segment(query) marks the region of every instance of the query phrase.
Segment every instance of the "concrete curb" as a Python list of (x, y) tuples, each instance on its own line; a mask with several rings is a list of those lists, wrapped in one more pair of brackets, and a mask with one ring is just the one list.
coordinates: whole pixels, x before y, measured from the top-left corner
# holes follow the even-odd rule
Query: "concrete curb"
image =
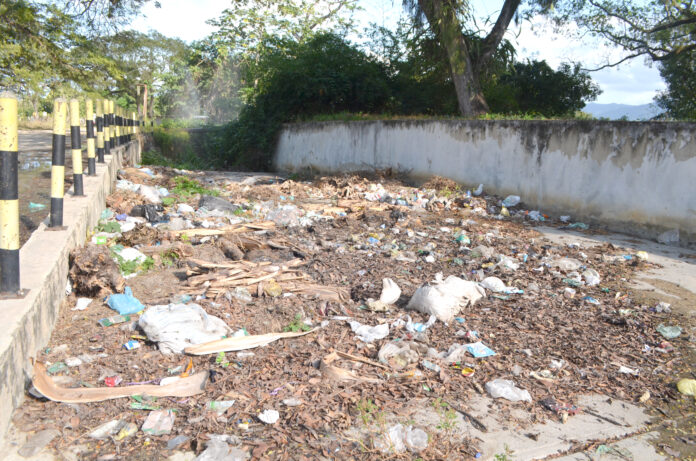
[(84, 176), (84, 190), (86, 197), (72, 197), (71, 192), (66, 195), (64, 206), (64, 219), (67, 229), (60, 231), (47, 231), (45, 221), (36, 229), (20, 251), (21, 288), (30, 290), (24, 299), (0, 301), (3, 320), (6, 326), (5, 331), (0, 337), (0, 435), (5, 435), (14, 410), (20, 405), (24, 398), (26, 386), (31, 377), (31, 360), (39, 350), (47, 344), (58, 316), (59, 307), (64, 297), (69, 268), (68, 259), (70, 251), (84, 243), (88, 230), (97, 224), (101, 213), (105, 208), (105, 198), (111, 191), (118, 171), (125, 159), (132, 164), (140, 161), (141, 146), (139, 141), (133, 141), (114, 150), (112, 155), (105, 156), (105, 164), (97, 164), (97, 177)]

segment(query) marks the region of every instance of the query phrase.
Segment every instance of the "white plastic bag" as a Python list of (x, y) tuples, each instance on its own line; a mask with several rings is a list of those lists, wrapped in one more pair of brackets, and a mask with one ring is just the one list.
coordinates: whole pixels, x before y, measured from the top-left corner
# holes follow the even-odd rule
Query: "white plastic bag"
[(494, 398), (504, 398), (513, 402), (524, 401), (531, 402), (531, 396), (528, 391), (516, 387), (513, 381), (501, 379), (496, 379), (486, 383), (485, 387), (488, 393)]
[(145, 198), (149, 202), (153, 204), (160, 204), (162, 203), (159, 191), (155, 188), (151, 186), (143, 185), (139, 185), (137, 192)]
[(488, 277), (480, 282), (480, 286), (493, 292), (500, 293), (508, 292), (508, 288), (502, 280), (496, 277)]
[(599, 284), (601, 279), (599, 273), (593, 269), (589, 268), (582, 272), (582, 277), (583, 277), (587, 286), (595, 286)]
[(349, 321), (352, 330), (360, 340), (367, 343), (384, 338), (389, 335), (389, 324), (383, 324), (372, 327), (371, 326), (362, 324), (356, 321)]
[(384, 278), (382, 292), (379, 301), (386, 305), (393, 304), (398, 300), (401, 294), (401, 289), (392, 279), (388, 278)]
[(198, 304), (171, 304), (167, 305), (158, 305), (148, 308), (138, 321), (139, 326), (146, 334), (149, 340), (158, 343), (160, 349), (164, 354), (181, 353), (188, 346), (200, 344), (220, 339), (224, 336), (230, 335), (231, 329), (219, 318), (207, 314)]
[(446, 323), (450, 322), (460, 312), (461, 308), (470, 305), (474, 305), (477, 301), (485, 296), (485, 292), (477, 283), (464, 280), (454, 276), (450, 276), (442, 282), (440, 273), (432, 285), (425, 285), (418, 288), (407, 305), (407, 309), (416, 310), (427, 315), (433, 315), (439, 320)]

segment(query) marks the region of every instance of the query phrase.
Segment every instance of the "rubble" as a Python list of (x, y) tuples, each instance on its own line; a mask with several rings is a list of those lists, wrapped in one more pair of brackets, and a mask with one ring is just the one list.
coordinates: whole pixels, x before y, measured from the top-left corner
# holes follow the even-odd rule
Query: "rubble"
[[(368, 459), (415, 454), (424, 459), (474, 459), (480, 442), (463, 432), (454, 444), (432, 424), (403, 424), (414, 415), (405, 410), (411, 402), (447, 402), (480, 430), (487, 429), (470, 411), (469, 402), (488, 394), (496, 399), (487, 411), (514, 426), (575, 415), (579, 394), (597, 391), (648, 406), (683, 393), (693, 395), (693, 383), (685, 381), (675, 390), (674, 366), (682, 361), (690, 330), (676, 326), (669, 306), (637, 301), (626, 283), (637, 268), (651, 266), (650, 259), (608, 244), (596, 248), (552, 244), (534, 230), (539, 224), (565, 229), (571, 218), (545, 215), (542, 210), (526, 210), (519, 196), (493, 197), (480, 184), (473, 194), (442, 178), (414, 188), (386, 175), (374, 181), (360, 176), (320, 177), (310, 181), (277, 180), (236, 182), (219, 175), (154, 168), (124, 170), (95, 234), (100, 240), (72, 253), (70, 275), (73, 290), (61, 311), (50, 345), (37, 354), (31, 394), (16, 413), (15, 424), (28, 430), (61, 430), (60, 446), (86, 444), (87, 457), (109, 459), (118, 441), (119, 457), (165, 459), (171, 450), (190, 450), (201, 459)], [(107, 296), (127, 297), (125, 277), (142, 307), (113, 312), (104, 302)], [(205, 193), (182, 193), (174, 186), (195, 181)], [(380, 414), (389, 415), (375, 434), (374, 423)], [(48, 448), (58, 446), (50, 431), (45, 438)], [(575, 231), (594, 232), (582, 223), (573, 223)], [(358, 428), (359, 438), (346, 434)]]

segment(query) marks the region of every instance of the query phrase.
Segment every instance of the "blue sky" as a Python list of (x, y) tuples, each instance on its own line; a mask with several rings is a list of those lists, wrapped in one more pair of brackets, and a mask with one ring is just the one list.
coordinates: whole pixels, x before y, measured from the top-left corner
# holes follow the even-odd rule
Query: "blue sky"
[[(509, 29), (507, 37), (517, 47), (518, 59), (545, 59), (553, 68), (562, 62), (579, 61), (587, 68), (596, 67), (609, 58), (621, 56), (621, 50), (609, 48), (585, 38), (582, 42), (563, 35), (556, 34), (542, 18), (538, 18), (531, 23), (527, 22)], [(133, 24), (134, 29), (146, 32), (151, 28), (167, 36), (180, 38), (190, 42), (204, 37), (214, 31), (213, 27), (206, 24), (206, 20), (217, 17), (231, 3), (227, 0), (161, 0), (161, 9), (156, 9), (151, 1), (143, 8), (144, 17), (139, 17)], [(640, 104), (650, 103), (658, 91), (665, 88), (656, 66), (649, 67), (640, 57), (616, 68), (611, 68), (592, 73), (592, 78), (599, 84), (603, 91), (596, 102), (605, 103)], [(363, 11), (359, 12), (357, 18), (361, 25), (367, 26), (370, 21), (389, 27), (395, 23), (402, 11), (401, 0), (361, 0)], [(503, 0), (472, 0), (477, 17), (483, 18), (496, 15)]]

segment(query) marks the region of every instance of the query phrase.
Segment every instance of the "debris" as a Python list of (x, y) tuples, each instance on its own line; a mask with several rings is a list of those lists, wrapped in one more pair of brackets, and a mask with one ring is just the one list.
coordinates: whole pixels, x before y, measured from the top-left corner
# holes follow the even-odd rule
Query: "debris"
[(668, 326), (663, 324), (659, 324), (655, 329), (666, 339), (673, 339), (679, 337), (682, 333), (682, 328), (679, 326)]
[(696, 396), (696, 379), (688, 379), (684, 378), (684, 379), (679, 380), (677, 384), (677, 388), (682, 395)]
[(87, 434), (89, 438), (100, 440), (105, 439), (111, 435), (116, 434), (122, 428), (126, 425), (126, 421), (118, 419), (108, 422), (98, 427), (94, 430)]
[(502, 280), (496, 277), (488, 277), (480, 282), (480, 286), (493, 292), (498, 293), (504, 293), (508, 291), (508, 288)]
[(129, 212), (130, 216), (137, 217), (141, 217), (145, 218), (148, 222), (153, 223), (158, 223), (162, 221), (162, 216), (158, 213), (163, 211), (163, 207), (161, 205), (149, 204), (144, 205), (137, 205), (132, 208)]
[(175, 383), (167, 386), (151, 385), (138, 385), (115, 388), (59, 388), (46, 373), (46, 369), (44, 364), (37, 362), (34, 365), (34, 375), (32, 382), (35, 388), (44, 396), (50, 400), (65, 403), (80, 403), (95, 402), (144, 394), (157, 397), (188, 397), (202, 393), (208, 377), (208, 372), (201, 372), (187, 378), (182, 378)]
[(416, 310), (427, 315), (433, 315), (439, 320), (445, 323), (449, 323), (460, 311), (462, 307), (473, 305), (480, 299), (485, 297), (485, 293), (477, 283), (464, 280), (454, 276), (450, 276), (442, 282), (441, 275), (435, 279), (432, 285), (425, 285), (418, 288), (407, 305), (408, 309)]
[(29, 210), (32, 211), (37, 211), (42, 210), (46, 208), (46, 205), (44, 204), (29, 202), (28, 207)]
[(397, 370), (402, 369), (413, 363), (419, 362), (419, 353), (411, 348), (411, 342), (395, 341), (384, 343), (379, 351), (378, 358), (381, 363), (387, 364)]
[(621, 365), (619, 368), (618, 372), (624, 374), (628, 374), (637, 376), (639, 372), (637, 369), (634, 369)]
[(341, 358), (348, 358), (344, 355), (339, 355), (339, 353), (335, 351), (325, 356), (324, 356), (320, 362), (320, 369), (325, 376), (336, 381), (347, 381), (370, 382), (376, 383), (381, 381), (379, 379), (360, 376), (355, 373), (355, 372), (341, 368), (331, 364)]
[(114, 438), (117, 442), (118, 441), (125, 439), (136, 434), (138, 430), (138, 426), (134, 423), (130, 422), (120, 429), (118, 433)]
[(159, 349), (165, 354), (182, 353), (187, 347), (209, 343), (230, 334), (231, 330), (224, 321), (214, 316), (207, 314), (199, 304), (180, 304), (158, 305), (148, 308), (138, 320), (138, 325), (145, 333), (150, 341), (158, 343)]
[(235, 400), (227, 400), (223, 401), (211, 401), (207, 403), (206, 408), (211, 411), (215, 411), (219, 417), (220, 416), (223, 415), (226, 411), (234, 405)]
[(237, 447), (230, 447), (222, 438), (214, 437), (206, 443), (206, 448), (194, 461), (245, 461), (251, 457), (249, 453)]
[(600, 281), (601, 281), (599, 273), (595, 269), (588, 268), (581, 274), (587, 286), (594, 286), (599, 285)]
[[(174, 450), (180, 447), (191, 439), (189, 436), (184, 435), (180, 435), (171, 439), (167, 442), (167, 446), (166, 449), (169, 450)], [(215, 458), (218, 459), (226, 459), (224, 458)]]
[(217, 210), (226, 213), (234, 213), (239, 207), (226, 200), (222, 198), (208, 195), (202, 195), (198, 203), (198, 207), (211, 211)]
[(113, 260), (108, 249), (103, 246), (89, 244), (84, 247), (75, 250), (71, 253), (70, 262), (70, 279), (73, 283), (73, 290), (77, 295), (95, 298), (103, 298), (110, 294), (123, 291), (125, 284), (125, 280), (122, 276), (117, 265)]
[(406, 435), (404, 427), (399, 423), (388, 428), (385, 432), (381, 433), (379, 437), (375, 438), (374, 443), (375, 448), (379, 450), (383, 453), (402, 453), (406, 451), (406, 447), (404, 439)]
[(157, 410), (149, 413), (141, 428), (141, 430), (145, 433), (155, 436), (165, 435), (171, 432), (176, 416), (172, 410)]
[(645, 403), (646, 402), (650, 399), (651, 395), (649, 391), (645, 391), (641, 396), (638, 401), (641, 403)]
[(279, 339), (300, 337), (312, 333), (317, 330), (316, 328), (305, 332), (291, 332), (273, 333), (236, 337), (232, 337), (188, 347), (183, 351), (188, 354), (195, 355), (216, 354), (220, 352), (237, 351), (256, 348), (266, 345)]
[(106, 302), (108, 306), (114, 310), (118, 311), (120, 315), (135, 314), (145, 309), (145, 307), (138, 299), (133, 296), (131, 287), (126, 287), (123, 294), (114, 294), (108, 297)]
[(488, 393), (494, 398), (504, 398), (513, 402), (524, 401), (531, 402), (531, 396), (528, 391), (516, 387), (513, 381), (502, 379), (496, 379), (486, 383), (485, 387)]
[(368, 325), (364, 325), (356, 321), (349, 321), (352, 330), (361, 341), (369, 343), (384, 338), (389, 335), (389, 324), (382, 324), (372, 327)]
[(544, 407), (553, 412), (559, 415), (565, 413), (569, 415), (573, 415), (577, 414), (580, 410), (577, 406), (563, 403), (558, 401), (552, 397), (548, 397), (539, 401)]
[(29, 437), (25, 444), (18, 450), (18, 454), (23, 457), (29, 458), (33, 457), (39, 453), (55, 438), (61, 435), (61, 432), (55, 429), (46, 429), (36, 433)]
[(84, 298), (80, 297), (82, 298), (78, 298), (76, 302), (76, 306), (71, 310), (75, 311), (82, 311), (86, 309), (91, 303), (94, 300), (91, 298)]
[(117, 315), (111, 317), (99, 319), (98, 322), (102, 327), (107, 327), (126, 322), (131, 320), (129, 315)]
[(389, 278), (383, 278), (383, 286), (379, 301), (385, 305), (389, 305), (394, 304), (398, 300), (401, 295), (401, 290), (397, 284), (393, 280)]
[(503, 206), (508, 208), (513, 207), (519, 204), (521, 200), (522, 199), (518, 196), (514, 195), (508, 195), (502, 202)]
[(466, 349), (473, 357), (478, 358), (483, 358), (496, 355), (494, 351), (479, 341), (479, 342), (468, 344), (466, 345)]
[(184, 203), (180, 203), (177, 207), (177, 213), (179, 214), (194, 213), (195, 211), (193, 207), (189, 205)]
[(279, 417), (279, 412), (275, 410), (271, 409), (267, 409), (258, 415), (259, 420), (260, 420), (266, 424), (274, 424), (278, 421)]

